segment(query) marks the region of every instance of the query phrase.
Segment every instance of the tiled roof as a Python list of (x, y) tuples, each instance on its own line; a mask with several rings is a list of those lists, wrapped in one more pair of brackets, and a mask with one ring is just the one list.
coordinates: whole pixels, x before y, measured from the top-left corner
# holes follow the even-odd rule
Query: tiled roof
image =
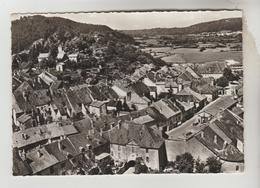
[(47, 58), (51, 55), (48, 53), (40, 53), (38, 57), (39, 58)]
[(225, 69), (226, 65), (226, 62), (224, 61), (220, 62), (216, 61), (212, 62), (209, 62), (201, 64), (199, 64), (196, 68), (198, 73), (201, 74), (222, 74), (224, 69)]
[(220, 112), (236, 104), (237, 102), (238, 101), (234, 100), (232, 96), (222, 96), (220, 97), (206, 106), (201, 110), (201, 112), (203, 111), (208, 113), (214, 116), (218, 114)]
[(148, 115), (143, 115), (145, 116), (141, 116), (137, 118), (133, 119), (133, 122), (139, 124), (144, 124), (156, 121), (152, 118), (152, 117)]
[(166, 119), (168, 119), (179, 113), (180, 113), (180, 111), (177, 106), (171, 105), (170, 106), (169, 102), (165, 101), (161, 99), (162, 100), (160, 100), (156, 102), (151, 105), (152, 107), (156, 108), (157, 111), (164, 116), (165, 116)]
[[(23, 111), (32, 110), (33, 106), (32, 104), (25, 100), (25, 98), (23, 96), (23, 92), (25, 92), (28, 96), (28, 94), (33, 92), (33, 88), (27, 83), (29, 82), (23, 82), (14, 92), (14, 96), (16, 100), (18, 107)], [(36, 99), (29, 97), (30, 101)]]
[[(56, 122), (52, 122), (54, 123), (44, 125), (37, 127), (33, 127), (13, 133), (13, 146), (16, 147), (20, 148), (32, 144), (51, 138), (55, 138), (60, 136), (73, 134), (77, 133), (77, 131), (73, 125), (69, 124), (67, 123), (69, 122), (64, 122), (65, 125), (61, 126)], [(27, 139), (23, 138), (23, 135), (27, 135)]]
[(145, 96), (143, 95), (149, 94), (150, 91), (148, 87), (142, 82), (139, 81), (131, 85), (131, 89), (135, 92), (140, 96)]
[(123, 122), (120, 128), (116, 127), (113, 128), (110, 132), (110, 142), (114, 144), (125, 145), (133, 141), (139, 146), (143, 148), (152, 148), (156, 149), (160, 148), (164, 141), (158, 129), (147, 128), (145, 125), (136, 124), (132, 122)]
[[(40, 149), (31, 151), (26, 154), (27, 159), (31, 161), (30, 162), (29, 164), (34, 174), (35, 174), (44, 170), (49, 167), (54, 165), (59, 162), (54, 156), (49, 154), (44, 147)], [(39, 158), (38, 153), (39, 151), (41, 154), (41, 156)]]
[(99, 108), (100, 107), (106, 103), (102, 101), (94, 101), (89, 105), (91, 106)]
[(31, 119), (31, 116), (26, 114), (23, 114), (17, 118), (17, 122), (18, 121), (22, 123), (26, 123), (25, 122)]
[(34, 96), (32, 97), (36, 100), (32, 101), (32, 104), (36, 106), (40, 106), (48, 104), (51, 102), (51, 99), (49, 95), (50, 95), (48, 90), (46, 89), (43, 89), (39, 90), (34, 90), (32, 94), (30, 94)]
[(32, 174), (32, 170), (28, 164), (27, 162), (22, 160), (19, 155), (18, 150), (19, 149), (15, 148), (13, 150), (13, 175), (16, 176), (21, 176), (28, 175)]
[(86, 149), (87, 149), (86, 146), (89, 145), (93, 148), (96, 148), (107, 143), (107, 141), (98, 134), (100, 133), (94, 132), (94, 134), (81, 133), (69, 136), (68, 139), (73, 145), (77, 152), (80, 152), (80, 149), (78, 148), (82, 147)]
[(192, 95), (195, 99), (195, 100), (199, 102), (205, 99), (206, 99), (206, 97), (196, 92), (188, 87), (185, 88), (181, 90), (181, 91), (176, 94), (177, 95), (181, 95), (179, 96), (184, 95), (186, 96), (187, 95)]

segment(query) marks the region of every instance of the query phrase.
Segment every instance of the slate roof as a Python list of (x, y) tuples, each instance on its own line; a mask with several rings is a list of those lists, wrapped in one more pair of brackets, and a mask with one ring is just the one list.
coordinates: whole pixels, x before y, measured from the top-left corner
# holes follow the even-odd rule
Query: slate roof
[(139, 146), (143, 148), (151, 148), (156, 149), (160, 148), (164, 141), (159, 131), (159, 130), (146, 127), (145, 125), (136, 124), (132, 122), (126, 121), (122, 123), (121, 128), (115, 127), (109, 132), (110, 143), (121, 145), (126, 145), (132, 142), (136, 143)]

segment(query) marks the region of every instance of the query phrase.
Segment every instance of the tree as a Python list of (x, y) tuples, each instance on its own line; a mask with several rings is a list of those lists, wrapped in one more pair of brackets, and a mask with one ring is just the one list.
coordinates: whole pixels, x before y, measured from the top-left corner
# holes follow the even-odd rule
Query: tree
[(205, 165), (206, 167), (205, 163), (201, 162), (202, 161), (198, 158), (195, 162), (195, 172), (198, 173), (205, 173)]
[(237, 76), (233, 74), (231, 69), (227, 68), (226, 67), (223, 71), (223, 77), (224, 77), (229, 81), (234, 81), (239, 79), (238, 76)]
[(216, 80), (216, 85), (221, 87), (225, 87), (228, 86), (229, 83), (226, 77), (223, 76), (221, 77), (220, 78)]
[(220, 173), (221, 171), (222, 164), (220, 160), (215, 157), (208, 157), (207, 160), (206, 164), (207, 164), (209, 168), (209, 172), (212, 173)]
[(122, 104), (121, 100), (118, 100), (116, 106), (117, 112), (120, 112), (122, 109)]
[(136, 161), (135, 168), (135, 173), (134, 171), (135, 174), (146, 173), (148, 172), (148, 168), (143, 162), (141, 159), (137, 159)]
[(176, 157), (175, 166), (175, 168), (180, 171), (178, 172), (185, 173), (191, 173), (193, 172), (194, 160), (193, 156), (189, 153), (187, 152), (181, 155), (177, 155)]

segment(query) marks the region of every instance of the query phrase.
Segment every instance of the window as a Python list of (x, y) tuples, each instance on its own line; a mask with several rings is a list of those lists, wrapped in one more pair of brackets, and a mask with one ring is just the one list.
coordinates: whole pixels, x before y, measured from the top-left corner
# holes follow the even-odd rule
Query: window
[(236, 166), (236, 171), (240, 170), (239, 169), (239, 166), (237, 164)]
[(66, 164), (65, 166), (65, 162), (63, 163), (61, 163), (61, 168), (65, 168)]
[(120, 145), (118, 145), (118, 151), (120, 151), (121, 147), (120, 149)]
[(146, 162), (149, 163), (149, 157), (147, 155), (146, 160)]
[(50, 168), (50, 174), (53, 174), (54, 173), (54, 169), (52, 165)]
[(132, 153), (134, 153), (134, 147), (131, 147)]
[(149, 151), (146, 147), (146, 153), (149, 153)]

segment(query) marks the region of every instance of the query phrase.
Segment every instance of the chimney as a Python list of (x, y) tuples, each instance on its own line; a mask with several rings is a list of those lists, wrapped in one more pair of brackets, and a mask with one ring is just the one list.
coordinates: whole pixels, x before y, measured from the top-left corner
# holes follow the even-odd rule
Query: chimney
[(39, 159), (43, 154), (39, 151), (41, 150), (37, 150), (37, 155)]
[(217, 135), (214, 135), (214, 143), (217, 144)]
[(29, 137), (27, 134), (23, 133), (22, 132), (22, 136), (24, 140), (27, 140)]
[(27, 95), (25, 91), (23, 91), (22, 94), (25, 101), (28, 101)]
[(81, 146), (80, 145), (79, 150), (81, 153), (85, 152), (85, 148)]
[(204, 133), (205, 132), (201, 131), (200, 135), (203, 140), (204, 138)]
[(91, 127), (93, 130), (94, 128), (94, 124), (92, 119), (90, 119)]
[(62, 145), (59, 139), (58, 144), (58, 148), (61, 152), (63, 150)]
[(223, 144), (223, 149), (225, 149), (227, 145), (227, 142), (225, 140)]
[(118, 122), (118, 129), (121, 129), (122, 121), (120, 119)]
[(102, 138), (103, 134), (103, 130), (104, 129), (100, 128), (100, 135)]
[(113, 124), (110, 124), (110, 130), (112, 130), (115, 125), (115, 123), (111, 123)]

